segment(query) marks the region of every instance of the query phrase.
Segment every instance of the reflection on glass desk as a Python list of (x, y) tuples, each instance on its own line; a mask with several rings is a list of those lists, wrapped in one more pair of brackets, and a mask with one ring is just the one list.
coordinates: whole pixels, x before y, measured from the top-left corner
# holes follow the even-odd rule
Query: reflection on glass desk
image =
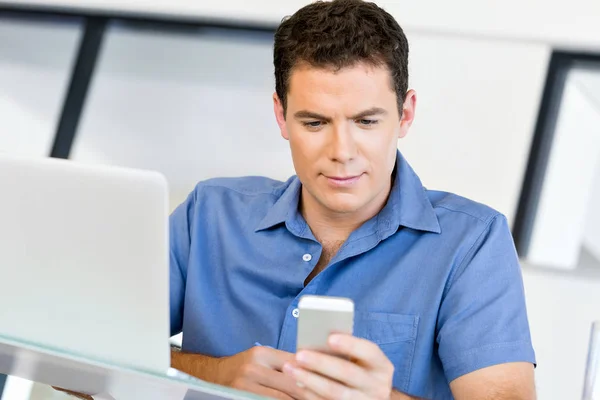
[(170, 399), (177, 400), (258, 399), (262, 397), (199, 380), (171, 368), (163, 374), (116, 365), (66, 352), (20, 341), (16, 339), (0, 336), (0, 373), (11, 375), (53, 386), (61, 387), (87, 394), (109, 394), (117, 400), (137, 399), (154, 400)]

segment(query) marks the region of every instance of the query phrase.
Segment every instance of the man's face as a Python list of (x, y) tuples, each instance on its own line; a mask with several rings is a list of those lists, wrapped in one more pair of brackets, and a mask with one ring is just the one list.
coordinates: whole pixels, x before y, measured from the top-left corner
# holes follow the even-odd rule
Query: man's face
[(287, 98), (287, 111), (285, 117), (280, 100), (274, 94), (275, 112), (282, 136), (289, 141), (296, 173), (303, 185), (303, 201), (334, 214), (370, 211), (374, 207), (381, 207), (387, 198), (391, 184), (391, 174), (395, 164), (397, 140), (406, 135), (413, 119), (416, 98), (413, 91), (409, 91), (404, 106), (402, 119), (398, 110), (396, 94), (392, 87), (390, 74), (387, 68), (358, 64), (338, 71), (311, 67), (306, 65), (297, 66), (292, 72)]

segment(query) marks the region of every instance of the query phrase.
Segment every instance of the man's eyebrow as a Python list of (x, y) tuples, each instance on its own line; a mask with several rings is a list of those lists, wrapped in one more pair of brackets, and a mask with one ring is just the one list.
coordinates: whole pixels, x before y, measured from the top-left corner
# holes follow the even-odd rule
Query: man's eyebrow
[(295, 113), (294, 116), (297, 119), (314, 119), (329, 122), (331, 121), (331, 118), (325, 116), (308, 110), (302, 110)]
[[(297, 119), (302, 119), (307, 118), (330, 122), (331, 118), (315, 112), (307, 110), (302, 110), (295, 113), (294, 116)], [(349, 118), (355, 120), (360, 119), (371, 116), (380, 115), (385, 115), (388, 113), (385, 109), (378, 107), (372, 107), (372, 108), (362, 111)]]
[(373, 107), (369, 109), (361, 112), (351, 117), (351, 119), (356, 120), (371, 116), (382, 115), (386, 115), (387, 113), (388, 112), (384, 109), (379, 107)]

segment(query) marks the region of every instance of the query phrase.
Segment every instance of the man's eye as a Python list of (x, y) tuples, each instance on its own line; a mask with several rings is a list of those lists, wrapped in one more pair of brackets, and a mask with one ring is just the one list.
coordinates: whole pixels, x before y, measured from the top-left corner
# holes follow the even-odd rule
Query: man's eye
[(317, 128), (321, 126), (322, 124), (322, 122), (320, 121), (310, 121), (306, 122), (303, 122), (303, 124), (305, 127), (312, 128)]
[(378, 122), (377, 120), (365, 119), (361, 119), (357, 121), (359, 122), (358, 123), (362, 125), (368, 126), (377, 124)]

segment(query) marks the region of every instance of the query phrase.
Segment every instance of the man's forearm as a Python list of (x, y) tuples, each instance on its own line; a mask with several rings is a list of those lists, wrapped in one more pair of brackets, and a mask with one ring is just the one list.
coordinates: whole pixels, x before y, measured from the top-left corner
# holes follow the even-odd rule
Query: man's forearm
[(172, 349), (171, 352), (171, 366), (178, 370), (208, 382), (216, 383), (220, 383), (218, 370), (221, 359), (199, 354), (187, 353)]

